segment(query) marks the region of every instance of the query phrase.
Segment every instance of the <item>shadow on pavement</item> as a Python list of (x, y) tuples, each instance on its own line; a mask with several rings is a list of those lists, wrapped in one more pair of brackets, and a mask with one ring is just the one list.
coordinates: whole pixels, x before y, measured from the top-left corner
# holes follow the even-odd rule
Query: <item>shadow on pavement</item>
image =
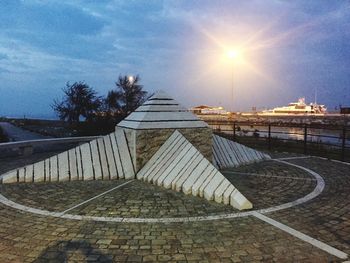
[(60, 241), (56, 243), (56, 244), (45, 249), (37, 259), (32, 262), (36, 263), (49, 262), (66, 263), (70, 262), (69, 259), (72, 255), (74, 257), (73, 261), (82, 260), (82, 262), (113, 262), (113, 258), (111, 255), (107, 255), (103, 254), (100, 250), (95, 248), (88, 242), (84, 240), (77, 240), (73, 241)]

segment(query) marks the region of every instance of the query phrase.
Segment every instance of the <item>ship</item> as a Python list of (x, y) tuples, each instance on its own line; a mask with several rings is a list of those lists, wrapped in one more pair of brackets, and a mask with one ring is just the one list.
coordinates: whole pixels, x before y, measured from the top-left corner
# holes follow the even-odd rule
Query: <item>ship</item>
[(327, 108), (323, 105), (322, 105), (315, 103), (306, 104), (305, 99), (306, 98), (299, 98), (297, 102), (292, 102), (288, 104), (288, 106), (277, 107), (271, 110), (267, 110), (262, 112), (263, 114), (280, 115), (292, 115), (296, 114), (313, 115), (322, 115), (326, 114), (327, 110)]
[(228, 113), (224, 108), (220, 106), (218, 107), (213, 107), (205, 105), (199, 105), (201, 106), (197, 106), (190, 109), (191, 112), (198, 115), (227, 115)]

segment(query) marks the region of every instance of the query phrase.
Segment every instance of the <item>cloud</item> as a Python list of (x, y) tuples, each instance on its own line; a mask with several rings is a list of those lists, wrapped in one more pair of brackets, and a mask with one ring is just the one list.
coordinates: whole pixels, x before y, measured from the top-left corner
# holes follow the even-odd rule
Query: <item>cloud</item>
[(3, 60), (8, 59), (8, 55), (3, 53), (0, 53), (0, 60)]
[[(144, 85), (149, 90), (166, 89), (190, 106), (198, 102), (223, 105), (230, 108), (227, 90), (230, 84), (229, 69), (217, 62), (222, 52), (222, 46), (240, 43), (253, 47), (247, 55), (256, 68), (255, 72), (237, 68), (237, 93), (241, 97), (236, 103), (242, 108), (250, 108), (252, 103), (260, 105), (273, 105), (277, 99), (293, 100), (303, 92), (306, 97), (316, 84), (325, 88), (324, 95), (330, 90), (339, 90), (339, 94), (343, 94), (345, 85), (350, 82), (349, 41), (350, 14), (348, 1), (305, 1), (259, 0), (245, 1), (237, 0), (165, 1), (103, 0), (99, 1), (85, 0), (70, 1), (38, 0), (21, 1), (3, 0), (0, 4), (0, 72), (2, 79), (2, 88), (12, 90), (0, 98), (0, 103), (13, 110), (12, 106), (6, 103), (14, 92), (34, 90), (42, 101), (40, 111), (60, 94), (60, 89), (66, 82), (84, 80), (96, 88), (102, 95), (114, 86), (113, 82), (119, 74), (140, 74)], [(332, 103), (343, 100), (342, 96), (335, 92), (331, 99), (320, 94), (320, 98)], [(29, 95), (21, 98), (29, 105), (34, 98)]]
[(88, 54), (96, 54), (95, 59), (98, 59), (98, 51), (106, 49), (106, 45), (102, 43), (91, 43), (84, 38), (94, 36), (102, 31), (107, 22), (71, 5), (52, 3), (48, 3), (39, 1), (29, 2), (25, 1), (17, 2), (13, 1), (13, 3), (3, 5), (0, 2), (0, 16), (3, 20), (0, 24), (0, 37), (4, 38), (13, 39), (57, 55), (70, 56), (80, 58), (86, 58)]
[(103, 27), (104, 23), (100, 19), (90, 15), (80, 9), (74, 7), (74, 6), (56, 3), (46, 4), (45, 2), (39, 3), (33, 3), (25, 1), (13, 1), (13, 4), (6, 4), (1, 6), (0, 12), (2, 19), (1, 28), (8, 31), (12, 30), (27, 31), (38, 31), (44, 34), (44, 33), (49, 32), (62, 33), (70, 35), (74, 34), (83, 35), (96, 34)]

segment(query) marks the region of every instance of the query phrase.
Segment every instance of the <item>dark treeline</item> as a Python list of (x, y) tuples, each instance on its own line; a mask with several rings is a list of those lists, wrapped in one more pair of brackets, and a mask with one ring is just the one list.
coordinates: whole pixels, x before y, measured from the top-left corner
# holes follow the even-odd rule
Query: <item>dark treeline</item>
[(3, 131), (1, 127), (0, 128), (0, 143), (7, 142), (8, 142), (8, 138), (7, 137)]
[(117, 123), (124, 118), (138, 107), (147, 99), (148, 93), (143, 90), (143, 86), (139, 84), (140, 80), (139, 76), (119, 76), (118, 81), (115, 83), (116, 87), (108, 92), (107, 96), (99, 96), (94, 89), (84, 82), (76, 82), (72, 84), (68, 83), (62, 90), (65, 96), (60, 100), (54, 100), (52, 107), (60, 119), (67, 122), (72, 129), (77, 131), (78, 135), (86, 135), (105, 134), (113, 131)]

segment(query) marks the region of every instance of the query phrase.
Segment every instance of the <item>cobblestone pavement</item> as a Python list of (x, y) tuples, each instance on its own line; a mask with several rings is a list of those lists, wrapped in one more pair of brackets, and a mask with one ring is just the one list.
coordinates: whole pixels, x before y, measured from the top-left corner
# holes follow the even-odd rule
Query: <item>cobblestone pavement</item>
[(11, 200), (24, 205), (41, 209), (58, 212), (63, 211), (71, 207), (106, 191), (125, 182), (125, 180), (118, 180), (114, 181), (83, 181), (85, 182), (78, 181), (59, 183), (54, 183), (50, 184), (46, 183), (28, 184), (16, 184), (0, 185), (0, 189), (2, 194)]
[(313, 237), (320, 240), (345, 252), (350, 255), (350, 166), (327, 160), (321, 160), (317, 158), (302, 159), (290, 160), (289, 162), (304, 166), (317, 172), (325, 179), (325, 189), (318, 198), (307, 203), (288, 209), (269, 214), (270, 217)]
[(304, 196), (312, 191), (316, 185), (315, 179), (305, 172), (297, 168), (274, 162), (268, 161), (240, 167), (234, 169), (224, 170), (223, 173), (248, 199), (253, 201), (254, 209), (258, 209), (265, 208), (277, 205), (296, 200), (300, 197)]
[[(188, 262), (339, 262), (343, 261), (283, 231), (252, 216), (221, 220), (181, 223), (117, 223), (71, 220), (35, 215), (0, 204), (0, 262), (130, 262)], [(304, 166), (317, 172), (325, 179), (326, 186), (322, 194), (310, 201), (301, 205), (265, 215), (349, 254), (350, 250), (350, 166), (316, 158), (290, 160), (290, 162)], [(221, 214), (239, 212), (230, 207), (188, 196), (135, 180), (128, 184), (70, 211), (71, 214), (103, 216), (148, 217), (154, 218)], [(271, 161), (223, 171), (226, 177), (254, 203), (254, 209), (265, 208), (291, 201), (304, 196), (314, 189), (316, 182), (310, 175), (300, 169)], [(0, 188), (1, 194), (18, 203), (51, 211), (62, 211), (125, 182), (125, 180), (112, 181), (75, 182), (51, 184), (44, 183), (34, 184), (5, 185)]]

